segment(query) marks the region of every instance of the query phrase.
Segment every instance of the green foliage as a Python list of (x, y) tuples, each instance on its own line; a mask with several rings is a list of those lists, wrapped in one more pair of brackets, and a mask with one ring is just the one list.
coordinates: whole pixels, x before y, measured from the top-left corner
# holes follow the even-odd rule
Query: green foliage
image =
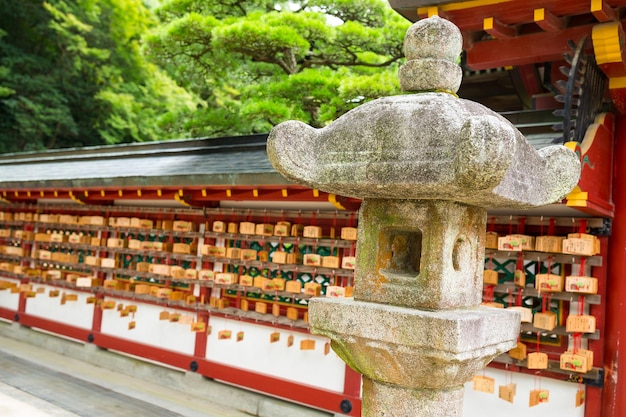
[(402, 53), (403, 38), (409, 23), (393, 12), (385, 0), (319, 0), (280, 2), (259, 0), (170, 0), (155, 11), (161, 22), (144, 40), (144, 53), (155, 63), (164, 68), (182, 86), (196, 94), (202, 101), (198, 108), (176, 121), (170, 119), (169, 128), (197, 136), (231, 135), (264, 132), (284, 120), (297, 119), (318, 127), (324, 126), (360, 103), (385, 95), (400, 93), (396, 75)]
[(196, 106), (196, 101), (153, 64), (148, 63), (140, 51), (140, 37), (156, 23), (154, 15), (138, 0), (49, 0), (45, 2), (34, 0), (0, 0), (0, 87), (0, 152), (5, 152), (162, 139), (180, 134), (180, 128), (173, 130), (169, 126), (178, 113), (189, 111)]

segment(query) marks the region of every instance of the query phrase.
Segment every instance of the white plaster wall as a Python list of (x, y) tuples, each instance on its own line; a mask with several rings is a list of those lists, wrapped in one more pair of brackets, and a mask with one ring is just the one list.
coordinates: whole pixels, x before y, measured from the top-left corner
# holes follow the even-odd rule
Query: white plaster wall
[[(36, 316), (61, 323), (85, 329), (92, 329), (94, 304), (86, 304), (86, 299), (94, 294), (65, 289), (41, 284), (33, 284), (33, 290), (37, 291), (37, 288), (44, 288), (44, 292), (36, 294), (36, 297), (27, 299), (25, 312), (30, 315)], [(76, 294), (78, 297), (77, 301), (68, 301), (63, 305), (61, 305), (61, 296), (64, 292), (67, 294)], [(59, 290), (59, 296), (55, 297), (49, 297), (49, 290)]]
[[(17, 311), (19, 304), (19, 293), (11, 293), (9, 289), (0, 291), (0, 307), (12, 310)], [(0, 277), (3, 280), (7, 281), (14, 282), (19, 285), (19, 280), (4, 277)]]
[[(584, 417), (584, 405), (580, 407), (575, 407), (575, 399), (578, 384), (565, 382), (547, 378), (541, 378), (540, 389), (549, 389), (549, 402), (529, 407), (529, 394), (539, 382), (534, 376), (512, 372), (506, 373), (498, 369), (486, 368), (485, 375), (496, 379), (495, 394), (490, 394), (473, 390), (471, 381), (465, 384), (465, 393), (463, 417), (540, 417), (553, 416)], [(513, 383), (517, 384), (516, 396), (513, 404), (498, 398), (498, 386), (510, 383), (511, 373), (513, 377)]]
[[(137, 306), (137, 312), (126, 317), (120, 317), (120, 312), (116, 309), (103, 311), (102, 325), (101, 330), (105, 334), (185, 354), (193, 355), (195, 346), (195, 333), (191, 332), (191, 326), (165, 320), (159, 320), (159, 314), (166, 309), (160, 306), (135, 302), (127, 300), (106, 297), (105, 300), (112, 300), (125, 306), (132, 304)], [(128, 323), (135, 320), (135, 329), (129, 330)], [(181, 311), (182, 314), (188, 315), (193, 313)], [(166, 311), (173, 312), (176, 310), (168, 308)]]
[[(343, 392), (345, 375), (345, 365), (332, 350), (325, 356), (324, 351), (324, 346), (328, 339), (321, 337), (260, 325), (211, 316), (210, 323), (212, 330), (207, 342), (207, 358), (213, 361), (258, 373), (337, 392)], [(306, 338), (316, 340), (315, 350), (300, 350), (300, 342)], [(219, 330), (232, 330), (232, 338), (228, 340), (218, 340)], [(280, 331), (280, 341), (270, 344), (270, 334), (275, 331)], [(240, 331), (244, 331), (244, 341), (236, 342), (236, 333)], [(289, 334), (294, 335), (294, 344), (290, 347), (286, 346)]]

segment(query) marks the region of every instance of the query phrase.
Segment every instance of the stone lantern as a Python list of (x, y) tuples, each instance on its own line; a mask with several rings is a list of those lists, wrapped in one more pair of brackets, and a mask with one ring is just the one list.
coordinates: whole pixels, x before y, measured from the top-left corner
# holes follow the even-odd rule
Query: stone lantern
[(562, 199), (577, 183), (580, 170), (579, 158), (564, 146), (552, 146), (536, 151), (516, 128), (499, 115), (480, 104), (456, 97), (463, 73), (456, 63), (462, 48), (461, 32), (450, 22), (436, 16), (416, 22), (405, 35), (404, 50), (407, 60), (399, 72), (401, 87), (410, 94), (377, 99), (352, 110), (325, 128), (316, 129), (297, 121), (282, 122), (270, 132), (267, 152), (274, 167), (289, 180), (323, 191), (363, 199), (360, 211), (354, 298), (313, 298), (308, 306), (311, 331), (329, 337), (334, 350), (347, 364), (363, 375), (363, 417), (462, 416), (463, 385), (495, 357), (515, 347), (519, 333), (519, 315), (512, 311), (481, 306), (487, 207), (520, 209), (545, 205)]

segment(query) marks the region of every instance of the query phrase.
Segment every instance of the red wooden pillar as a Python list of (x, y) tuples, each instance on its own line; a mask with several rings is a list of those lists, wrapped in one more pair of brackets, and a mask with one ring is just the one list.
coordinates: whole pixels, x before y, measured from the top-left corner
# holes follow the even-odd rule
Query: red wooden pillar
[(622, 167), (626, 159), (626, 117), (622, 115), (616, 119), (616, 124), (614, 145), (613, 182), (612, 198), (615, 208), (615, 215), (613, 221), (607, 259), (608, 272), (607, 285), (607, 296), (603, 300), (606, 304), (605, 351), (604, 359), (605, 381), (602, 404), (602, 417), (621, 417), (626, 416), (626, 354), (626, 278), (626, 223), (626, 170)]

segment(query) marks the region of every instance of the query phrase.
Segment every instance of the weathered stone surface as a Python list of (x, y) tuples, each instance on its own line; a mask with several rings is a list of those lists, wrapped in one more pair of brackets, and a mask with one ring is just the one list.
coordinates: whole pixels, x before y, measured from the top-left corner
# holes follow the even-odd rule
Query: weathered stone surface
[(407, 91), (438, 91), (455, 92), (459, 89), (462, 79), (462, 71), (459, 66), (451, 62), (434, 59), (423, 59), (408, 61), (399, 69), (399, 79), (402, 90)]
[(453, 24), (448, 21), (437, 16), (433, 16), (432, 18), (420, 20), (411, 26), (406, 32), (403, 47), (403, 51), (407, 60), (413, 60), (427, 58), (431, 58), (444, 60), (452, 62), (456, 62), (462, 50), (462, 36), (460, 30)]
[(271, 131), (268, 141), (268, 155), (275, 168), (288, 179), (323, 191), (360, 198), (452, 200), (481, 207), (529, 207), (545, 205), (561, 199), (577, 184), (580, 171), (579, 159), (574, 152), (562, 146), (553, 146), (537, 151), (530, 145), (519, 131), (504, 118), (479, 104), (444, 93), (424, 93), (383, 98), (365, 104), (349, 112), (325, 128), (316, 129), (297, 121), (282, 122)]
[(441, 311), (426, 311), (377, 303), (362, 302), (351, 299), (311, 299), (309, 306), (309, 318), (313, 332), (329, 337), (334, 351), (352, 368), (374, 380), (389, 384), (402, 386), (413, 389), (443, 389), (447, 387), (458, 386), (469, 380), (490, 361), (496, 356), (516, 346), (520, 327), (511, 324), (519, 321), (519, 315), (516, 311), (486, 307)]
[(463, 386), (445, 390), (409, 389), (377, 382), (364, 376), (363, 381), (363, 391), (367, 391), (369, 395), (363, 398), (362, 408), (364, 416), (388, 417), (413, 417), (417, 416), (440, 417), (462, 417), (463, 391)]
[(355, 299), (430, 310), (469, 307), (477, 306), (481, 302), (482, 292), (482, 276), (484, 253), (484, 233), (486, 226), (486, 209), (445, 201), (365, 200), (360, 210), (355, 293)]
[(514, 311), (481, 307), (486, 207), (534, 207), (558, 201), (577, 184), (580, 168), (577, 155), (560, 145), (536, 151), (510, 122), (483, 106), (436, 90), (457, 91), (461, 71), (455, 64), (463, 42), (457, 27), (438, 17), (422, 20), (411, 27), (405, 38), (406, 63), (399, 73), (404, 90), (432, 92), (378, 99), (353, 110), (321, 130), (292, 120), (274, 127), (268, 139), (268, 155), (275, 168), (288, 179), (324, 191), (364, 199), (360, 214), (354, 299), (311, 299), (309, 305), (311, 331), (329, 337), (336, 353), (353, 368), (363, 374), (363, 417), (461, 416), (462, 384), (470, 379), (494, 357), (516, 346), (519, 330), (519, 314)]

